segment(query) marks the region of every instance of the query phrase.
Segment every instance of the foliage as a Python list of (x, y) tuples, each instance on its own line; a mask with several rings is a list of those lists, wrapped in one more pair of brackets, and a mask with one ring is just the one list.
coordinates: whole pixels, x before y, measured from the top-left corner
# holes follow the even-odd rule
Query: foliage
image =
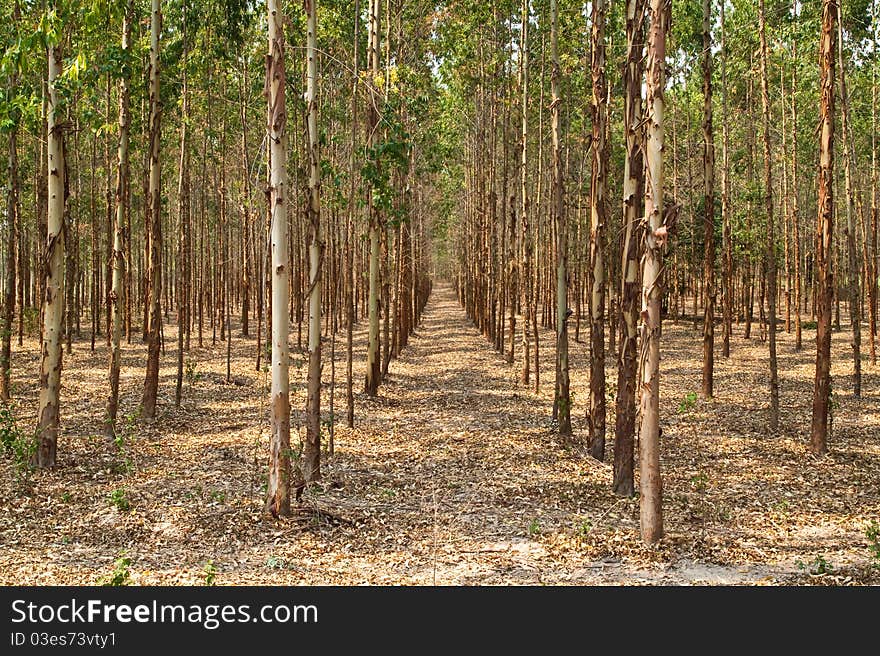
[(0, 404), (0, 443), (3, 449), (4, 455), (12, 459), (16, 487), (23, 491), (30, 488), (31, 478), (34, 468), (32, 461), (37, 449), (38, 444), (37, 435), (23, 432), (18, 426), (11, 407), (5, 404)]
[(128, 512), (131, 508), (131, 504), (126, 492), (125, 488), (118, 488), (111, 491), (108, 496), (109, 503), (122, 512)]
[(111, 573), (99, 580), (98, 585), (105, 586), (125, 586), (129, 584), (131, 579), (130, 570), (131, 560), (123, 550), (114, 563), (114, 568)]
[(822, 555), (817, 555), (814, 560), (809, 563), (805, 563), (797, 559), (796, 564), (799, 569), (809, 571), (810, 574), (815, 575), (833, 574), (834, 568)]
[(204, 576), (204, 584), (207, 586), (211, 586), (215, 585), (215, 581), (217, 573), (217, 570), (213, 562), (210, 558), (205, 564), (203, 568)]
[(685, 414), (691, 411), (695, 408), (698, 396), (696, 392), (689, 391), (680, 403), (678, 409), (678, 414)]
[(880, 525), (876, 520), (872, 520), (866, 527), (865, 532), (866, 537), (869, 543), (869, 548), (873, 561), (873, 566), (876, 568), (880, 568)]

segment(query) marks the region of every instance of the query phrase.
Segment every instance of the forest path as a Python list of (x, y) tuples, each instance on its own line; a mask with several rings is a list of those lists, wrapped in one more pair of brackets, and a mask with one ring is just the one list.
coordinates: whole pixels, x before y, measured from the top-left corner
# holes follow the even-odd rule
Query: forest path
[(517, 389), (515, 368), (494, 352), (463, 312), (449, 283), (436, 284), (417, 331), (399, 359), (393, 361), (376, 403), (368, 403), (362, 421), (370, 434), (387, 436), (376, 445), (369, 468), (382, 467), (381, 482), (370, 483), (380, 488), (379, 499), (370, 500), (379, 508), (380, 524), (392, 527), (403, 550), (400, 575), (414, 583), (498, 582), (503, 581), (541, 582), (541, 568), (533, 561), (545, 551), (532, 539), (551, 524), (575, 520), (575, 516), (546, 507), (560, 471), (555, 464), (559, 457), (549, 423), (538, 418), (528, 393)]
[[(638, 501), (615, 498), (610, 491), (611, 467), (559, 442), (549, 418), (547, 399), (518, 385), (519, 363), (511, 365), (495, 352), (464, 313), (450, 284), (436, 284), (418, 330), (399, 359), (392, 362), (378, 399), (365, 405), (350, 453), (344, 437), (338, 442), (340, 455), (332, 464), (333, 475), (349, 480), (333, 501), (319, 506), (333, 511), (342, 508), (360, 518), (368, 543), (383, 550), (383, 569), (376, 572), (373, 552), (345, 563), (349, 573), (358, 568), (371, 581), (417, 584), (500, 584), (670, 582), (696, 579), (724, 583), (736, 583), (766, 575), (765, 571), (742, 573), (731, 567), (707, 567), (691, 572), (687, 562), (680, 572), (623, 565), (617, 555), (604, 549), (596, 560), (587, 559), (593, 530), (612, 523), (622, 543), (637, 531)], [(544, 364), (544, 388), (552, 388), (552, 360)], [(368, 442), (358, 438), (361, 431), (371, 436)], [(621, 554), (630, 550), (621, 543)]]

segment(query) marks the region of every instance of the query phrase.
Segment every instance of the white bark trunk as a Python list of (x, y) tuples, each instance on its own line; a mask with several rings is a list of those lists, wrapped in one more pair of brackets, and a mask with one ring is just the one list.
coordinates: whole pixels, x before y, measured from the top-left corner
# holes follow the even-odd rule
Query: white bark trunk
[(270, 460), (266, 509), (274, 516), (288, 516), (290, 512), (290, 414), (289, 391), (289, 261), (287, 208), (286, 204), (287, 160), (284, 52), (284, 37), (282, 29), (281, 0), (268, 0), (269, 58), (266, 85), (268, 96), (268, 129), (271, 161), (269, 198), (271, 218), (271, 242), (272, 346), (270, 406), (271, 412)]
[(62, 363), (62, 325), (64, 314), (63, 300), (64, 294), (65, 237), (63, 224), (65, 200), (65, 169), (63, 135), (56, 119), (58, 99), (55, 82), (61, 72), (61, 67), (58, 46), (50, 45), (48, 51), (47, 157), (48, 172), (47, 189), (48, 193), (47, 236), (45, 255), (47, 264), (43, 302), (43, 312), (44, 322), (39, 402), (38, 447), (35, 460), (39, 467), (50, 467), (55, 465), (60, 416), (59, 403)]

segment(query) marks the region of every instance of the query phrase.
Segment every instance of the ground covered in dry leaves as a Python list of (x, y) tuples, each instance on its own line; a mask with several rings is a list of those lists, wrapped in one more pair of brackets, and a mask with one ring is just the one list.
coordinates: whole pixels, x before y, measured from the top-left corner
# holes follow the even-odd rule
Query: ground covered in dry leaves
[[(225, 344), (195, 346), (188, 354), (183, 406), (175, 410), (176, 327), (168, 321), (158, 421), (148, 425), (138, 418), (146, 349), (139, 342), (125, 347), (119, 445), (100, 437), (106, 394), (106, 347), (101, 338), (93, 354), (84, 338), (64, 360), (59, 466), (52, 471), (20, 472), (9, 454), (3, 459), (0, 498), (0, 584), (94, 584), (107, 578), (120, 555), (128, 558), (131, 584), (692, 584), (847, 585), (880, 583), (865, 527), (880, 519), (880, 368), (864, 363), (863, 398), (855, 399), (848, 387), (848, 333), (834, 334), (836, 406), (829, 457), (815, 459), (808, 451), (815, 331), (804, 331), (805, 351), (794, 353), (792, 335), (780, 333), (781, 433), (767, 435), (766, 345), (757, 334), (747, 342), (738, 328), (729, 361), (716, 356), (716, 399), (694, 401), (701, 375), (701, 333), (692, 321), (664, 322), (661, 388), (665, 539), (655, 548), (642, 545), (638, 531), (638, 499), (620, 499), (610, 492), (613, 438), (604, 464), (587, 457), (583, 449), (588, 381), (587, 344), (572, 342), (571, 365), (576, 441), (562, 445), (549, 418), (553, 387), (552, 331), (543, 331), (540, 393), (517, 386), (518, 363), (507, 365), (468, 322), (448, 285), (437, 285), (416, 335), (391, 369), (376, 401), (363, 396), (364, 327), (355, 334), (356, 429), (335, 425), (335, 455), (323, 457), (323, 485), (306, 493), (290, 519), (273, 520), (262, 513), (268, 437), (267, 374), (254, 368), (255, 339), (233, 334), (232, 382), (226, 382)], [(15, 410), (20, 428), (31, 431), (35, 422), (39, 359), (36, 341), (30, 338), (14, 355)], [(305, 358), (294, 350), (291, 366), (293, 418), (303, 436)], [(337, 341), (335, 413), (344, 419), (344, 342)], [(608, 358), (609, 427), (613, 427), (614, 361)], [(330, 420), (329, 395), (324, 396), (325, 420)]]

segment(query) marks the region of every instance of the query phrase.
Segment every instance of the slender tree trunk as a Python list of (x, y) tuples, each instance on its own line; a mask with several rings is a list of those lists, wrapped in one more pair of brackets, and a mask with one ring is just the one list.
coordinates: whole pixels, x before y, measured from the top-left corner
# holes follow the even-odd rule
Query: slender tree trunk
[(57, 440), (60, 427), (60, 396), (62, 361), (62, 336), (64, 312), (64, 292), (65, 232), (64, 225), (66, 174), (63, 127), (57, 121), (58, 94), (55, 83), (61, 74), (60, 47), (50, 42), (48, 49), (47, 134), (47, 236), (44, 254), (46, 265), (45, 285), (42, 298), (43, 329), (42, 334), (42, 354), (37, 435), (37, 450), (34, 456), (35, 465), (42, 468), (55, 466), (56, 462)]
[(348, 428), (354, 428), (353, 356), (353, 329), (355, 318), (355, 292), (354, 259), (356, 196), (356, 180), (355, 155), (358, 124), (357, 99), (359, 83), (359, 55), (358, 38), (360, 26), (360, 1), (355, 0), (354, 13), (353, 74), (351, 102), (351, 140), (349, 158), (349, 169), (350, 181), (346, 233), (346, 267), (347, 271), (346, 300), (346, 390), (347, 422)]
[(644, 165), (642, 153), (643, 135), (641, 101), (641, 87), (643, 76), (643, 45), (645, 4), (644, 0), (626, 0), (626, 60), (624, 72), (624, 122), (626, 149), (623, 182), (623, 215), (624, 225), (623, 250), (621, 260), (620, 328), (615, 429), (613, 490), (617, 495), (629, 497), (634, 496), (634, 443), (636, 412), (637, 347), (639, 247), (644, 188)]
[[(128, 211), (129, 156), (130, 96), (128, 75), (123, 75), (120, 79), (119, 100), (119, 135), (115, 203), (114, 239), (112, 253), (112, 287), (109, 297), (111, 305), (111, 344), (109, 368), (110, 393), (107, 404), (105, 435), (109, 438), (114, 438), (118, 408), (121, 353), (121, 336), (123, 328), (122, 299), (125, 270), (124, 245), (126, 219)], [(131, 25), (134, 18), (134, 0), (128, 0), (123, 20), (122, 49), (124, 53), (130, 53), (131, 35)]]
[(860, 270), (857, 257), (855, 227), (855, 192), (853, 188), (852, 171), (854, 158), (849, 123), (849, 111), (844, 52), (841, 6), (838, 3), (838, 52), (840, 104), (841, 110), (841, 126), (844, 157), (846, 208), (846, 235), (848, 263), (848, 301), (852, 333), (851, 346), (853, 354), (853, 392), (855, 397), (861, 397), (861, 323), (859, 282)]
[(703, 0), (702, 38), (703, 42), (702, 60), (704, 109), (703, 114), (703, 134), (704, 198), (703, 217), (704, 239), (704, 277), (705, 291), (703, 341), (702, 393), (704, 398), (709, 399), (713, 397), (714, 370), (714, 314), (716, 294), (715, 279), (714, 183), (715, 167), (715, 157), (712, 109), (712, 75), (711, 0)]
[(823, 0), (820, 40), (820, 95), (818, 207), (818, 219), (816, 249), (816, 267), (818, 287), (817, 296), (817, 346), (816, 369), (812, 408), (811, 449), (815, 455), (824, 455), (827, 451), (827, 441), (829, 429), (829, 410), (831, 394), (830, 360), (832, 308), (834, 283), (832, 268), (834, 203), (833, 198), (834, 88), (835, 48), (835, 21), (837, 13), (837, 0)]
[(147, 364), (143, 395), (143, 417), (149, 420), (155, 419), (159, 376), (160, 328), (162, 318), (160, 305), (162, 286), (162, 253), (160, 159), (161, 122), (161, 108), (159, 66), (159, 37), (162, 19), (159, 0), (152, 0), (151, 19), (150, 74), (150, 125), (149, 129), (150, 141), (149, 204), (150, 223), (149, 270), (149, 316), (147, 340), (148, 344)]
[(285, 48), (281, 0), (267, 0), (268, 20), (269, 54), (267, 60), (266, 92), (268, 97), (268, 129), (271, 164), (268, 194), (271, 219), (272, 358), (271, 363), (272, 378), (270, 403), (271, 413), (270, 454), (267, 491), (266, 511), (273, 516), (289, 516), (291, 479), (289, 376), (289, 258), (286, 193), (287, 179), (287, 154), (285, 88)]
[(722, 312), (723, 316), (722, 356), (728, 359), (730, 355), (730, 341), (732, 329), (733, 313), (732, 303), (735, 293), (734, 285), (732, 247), (732, 234), (730, 216), (730, 175), (729, 152), (729, 128), (727, 102), (727, 54), (725, 20), (725, 2), (720, 2), (721, 38), (722, 94), (722, 198), (723, 262)]
[(650, 544), (659, 541), (663, 535), (662, 500), (662, 482), (660, 470), (660, 456), (659, 389), (663, 248), (668, 238), (667, 227), (664, 222), (663, 187), (664, 98), (666, 55), (666, 39), (671, 21), (671, 3), (667, 0), (651, 0), (650, 10), (651, 20), (648, 34), (646, 68), (646, 90), (645, 207), (647, 228), (642, 280), (641, 373), (640, 398), (641, 427), (640, 434), (640, 513), (641, 535), (644, 542)]
[(246, 103), (246, 95), (248, 87), (248, 63), (246, 58), (242, 66), (242, 73), (240, 85), (240, 109), (242, 129), (241, 140), (241, 156), (243, 191), (242, 212), (243, 249), (241, 261), (241, 333), (243, 337), (250, 337), (250, 327), (249, 323), (251, 311), (252, 279), (252, 269), (256, 264), (256, 258), (252, 259), (253, 247), (253, 236), (251, 218), (253, 214), (251, 205), (252, 199), (252, 187), (250, 175), (250, 160), (248, 154), (248, 139)]
[(779, 392), (776, 345), (777, 279), (775, 225), (775, 218), (773, 208), (772, 161), (770, 135), (770, 104), (768, 86), (768, 76), (766, 24), (764, 0), (759, 0), (759, 30), (761, 46), (761, 84), (763, 127), (765, 206), (767, 226), (766, 259), (766, 268), (767, 276), (766, 285), (768, 317), (770, 382), (770, 402), (769, 427), (772, 432), (778, 430), (779, 418)]
[[(868, 270), (868, 295), (870, 352), (872, 364), (876, 366), (876, 352), (878, 289), (878, 222), (880, 222), (880, 207), (878, 207), (878, 186), (877, 157), (877, 60), (872, 62), (871, 85), (872, 89), (871, 112), (871, 210), (870, 233), (870, 250), (866, 259), (869, 263)], [(878, 52), (877, 29), (877, 0), (872, 0), (873, 52)]]
[[(6, 221), (7, 261), (4, 282), (4, 298), (2, 332), (2, 346), (0, 346), (0, 400), (9, 401), (11, 397), (11, 346), (16, 296), (16, 257), (18, 234), (20, 224), (19, 207), (19, 186), (18, 147), (17, 143), (19, 114), (12, 117), (13, 124), (8, 134), (8, 187)], [(18, 84), (18, 71), (14, 70), (9, 79), (9, 90), (15, 90)], [(20, 20), (20, 8), (17, 0), (12, 14), (15, 21)], [(20, 314), (25, 309), (20, 306)]]
[(791, 99), (792, 147), (792, 217), (794, 237), (794, 250), (795, 304), (795, 350), (800, 352), (802, 345), (801, 300), (802, 290), (801, 265), (801, 244), (799, 224), (799, 198), (798, 165), (797, 94), (797, 41), (794, 39), (792, 46), (792, 77), (791, 84), (792, 88)]
[(556, 338), (556, 396), (554, 403), (557, 409), (558, 429), (559, 435), (566, 437), (571, 435), (571, 403), (569, 387), (568, 321), (567, 286), (568, 269), (567, 220), (565, 215), (563, 169), (560, 118), (562, 100), (560, 94), (560, 69), (558, 47), (558, 17), (557, 0), (551, 0), (550, 7), (551, 33), (551, 125), (553, 149), (553, 187), (552, 212), (556, 229)]
[(306, 95), (309, 173), (308, 186), (309, 192), (308, 215), (310, 237), (309, 252), (309, 321), (308, 342), (309, 354), (306, 415), (307, 431), (301, 462), (303, 481), (309, 483), (321, 479), (320, 459), (321, 399), (321, 267), (324, 246), (321, 240), (320, 223), (320, 160), (317, 115), (317, 89), (316, 0), (306, 0), (307, 26), (307, 84)]
[[(528, 186), (528, 69), (529, 53), (528, 30), (530, 18), (529, 0), (522, 0), (521, 17), (521, 60), (519, 70), (521, 93), (521, 148), (520, 167), (521, 197), (519, 247), (515, 260), (521, 258), (518, 263), (511, 263), (511, 289), (509, 326), (510, 330), (510, 348), (508, 359), (512, 364), (515, 354), (515, 317), (514, 308), (519, 300), (522, 316), (522, 342), (523, 362), (520, 381), (525, 387), (529, 384), (530, 352), (529, 342), (531, 294), (531, 281), (529, 267), (531, 255), (529, 227), (529, 218), (530, 208)], [(511, 236), (516, 234), (515, 220), (511, 219)], [(519, 299), (514, 296), (515, 291), (519, 291)]]
[[(365, 391), (371, 398), (377, 395), (381, 375), (380, 360), (379, 318), (380, 220), (375, 189), (371, 189), (369, 204), (369, 286), (368, 317), (369, 327)], [(371, 80), (375, 80), (379, 73), (379, 24), (380, 0), (370, 0), (369, 51)], [(379, 101), (378, 89), (371, 82), (369, 111), (370, 119), (370, 145), (375, 157), (379, 117), (376, 105)]]
[(607, 106), (606, 102), (607, 88), (605, 72), (606, 59), (605, 28), (608, 5), (605, 0), (596, 0), (592, 3), (591, 60), (592, 92), (591, 112), (592, 116), (592, 155), (591, 202), (590, 263), (589, 283), (591, 328), (590, 333), (590, 377), (589, 434), (590, 454), (597, 460), (604, 461), (606, 412), (605, 395), (605, 290), (604, 233), (608, 215), (606, 194), (609, 148), (606, 138)]
[(184, 358), (185, 334), (188, 328), (190, 309), (189, 286), (189, 265), (190, 257), (189, 238), (190, 228), (189, 223), (190, 205), (189, 182), (189, 137), (188, 133), (189, 113), (188, 79), (187, 75), (188, 59), (187, 26), (186, 5), (183, 7), (183, 38), (184, 42), (182, 62), (182, 113), (180, 127), (180, 160), (178, 176), (178, 233), (177, 312), (178, 333), (177, 338), (177, 374), (175, 390), (175, 406), (180, 407), (182, 399), (182, 388), (184, 372)]

